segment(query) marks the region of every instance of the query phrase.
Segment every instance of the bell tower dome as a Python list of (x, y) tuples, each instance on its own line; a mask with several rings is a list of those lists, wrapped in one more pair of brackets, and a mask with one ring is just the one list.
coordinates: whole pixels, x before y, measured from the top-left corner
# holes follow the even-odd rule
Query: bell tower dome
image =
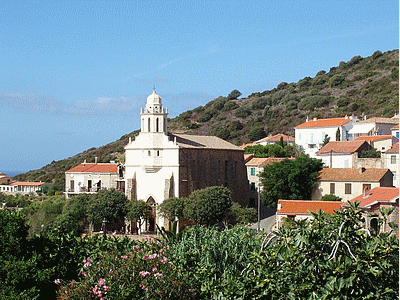
[(155, 88), (152, 93), (147, 98), (147, 102), (144, 111), (141, 107), (141, 132), (146, 133), (162, 133), (167, 134), (167, 120), (168, 110), (162, 106), (161, 97), (156, 93)]

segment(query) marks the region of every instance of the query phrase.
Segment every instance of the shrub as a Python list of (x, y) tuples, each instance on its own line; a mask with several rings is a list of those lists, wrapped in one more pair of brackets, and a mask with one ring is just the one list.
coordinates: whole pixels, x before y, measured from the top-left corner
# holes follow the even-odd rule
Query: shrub
[(264, 129), (260, 127), (255, 127), (257, 128), (254, 128), (249, 132), (248, 137), (251, 141), (255, 141), (259, 140), (263, 138), (267, 135)]
[(331, 87), (336, 87), (340, 85), (344, 82), (345, 79), (343, 75), (338, 74), (333, 76), (332, 77), (329, 82)]
[(224, 108), (223, 106), (222, 111), (230, 111), (235, 109), (239, 107), (239, 105), (234, 101), (228, 101), (224, 104)]
[(343, 199), (335, 195), (331, 194), (327, 194), (321, 197), (321, 201), (340, 201)]
[(236, 89), (232, 90), (230, 94), (227, 96), (228, 100), (232, 100), (236, 99), (242, 95), (242, 93)]
[(251, 105), (251, 109), (253, 110), (260, 109), (264, 109), (265, 107), (268, 103), (268, 99), (264, 98), (259, 98), (255, 100), (254, 100)]
[(242, 106), (238, 108), (235, 112), (235, 116), (238, 117), (245, 118), (251, 114), (251, 113), (250, 109), (244, 106)]

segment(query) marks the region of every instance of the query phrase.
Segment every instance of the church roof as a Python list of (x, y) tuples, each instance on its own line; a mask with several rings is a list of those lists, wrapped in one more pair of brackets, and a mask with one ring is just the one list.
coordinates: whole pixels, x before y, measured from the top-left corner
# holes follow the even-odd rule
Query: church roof
[(236, 150), (243, 151), (243, 149), (224, 140), (220, 138), (213, 136), (190, 135), (188, 134), (169, 134), (170, 138), (172, 141), (176, 138), (177, 145), (181, 148), (196, 148), (211, 149), (215, 149)]

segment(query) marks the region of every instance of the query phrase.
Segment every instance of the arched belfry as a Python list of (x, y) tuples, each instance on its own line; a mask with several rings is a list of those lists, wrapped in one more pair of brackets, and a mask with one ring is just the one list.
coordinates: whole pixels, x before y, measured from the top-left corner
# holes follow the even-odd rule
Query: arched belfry
[(141, 109), (141, 133), (162, 133), (167, 134), (167, 120), (168, 110), (162, 106), (161, 97), (157, 94), (155, 90), (147, 97), (147, 103), (144, 109), (145, 110)]

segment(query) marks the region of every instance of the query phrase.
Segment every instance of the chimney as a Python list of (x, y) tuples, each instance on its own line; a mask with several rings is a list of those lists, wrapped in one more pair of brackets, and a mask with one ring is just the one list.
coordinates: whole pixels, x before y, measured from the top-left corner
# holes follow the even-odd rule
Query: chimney
[(348, 115), (345, 115), (345, 119), (348, 119), (349, 118)]
[(313, 121), (317, 121), (317, 118), (315, 117), (314, 116)]
[(97, 164), (98, 157), (95, 157), (95, 163)]
[(361, 167), (359, 170), (360, 175), (361, 174), (365, 172), (366, 170), (366, 168), (365, 167)]
[(306, 120), (306, 122), (309, 122), (309, 119), (307, 115)]

